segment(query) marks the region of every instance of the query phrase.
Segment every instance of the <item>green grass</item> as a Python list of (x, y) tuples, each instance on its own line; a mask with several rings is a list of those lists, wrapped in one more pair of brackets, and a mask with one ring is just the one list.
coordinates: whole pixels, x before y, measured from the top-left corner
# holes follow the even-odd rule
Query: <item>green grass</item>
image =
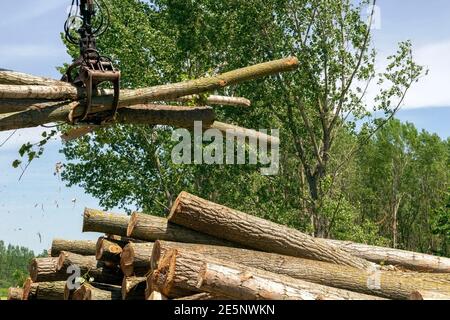
[(6, 288), (0, 288), (0, 300), (6, 300), (7, 298), (8, 293), (8, 289)]

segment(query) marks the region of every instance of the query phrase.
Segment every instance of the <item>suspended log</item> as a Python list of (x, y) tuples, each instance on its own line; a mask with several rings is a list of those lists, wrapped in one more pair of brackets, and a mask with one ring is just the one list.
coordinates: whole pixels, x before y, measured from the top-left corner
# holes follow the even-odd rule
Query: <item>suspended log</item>
[(129, 216), (108, 213), (97, 210), (91, 209), (86, 208), (84, 212), (83, 221), (83, 232), (96, 232), (121, 236), (127, 236), (127, 229), (129, 220)]
[(126, 277), (137, 276), (143, 276), (147, 274), (150, 270), (150, 260), (153, 249), (153, 243), (130, 243), (124, 247), (121, 255), (120, 262), (120, 266), (122, 271)]
[(89, 240), (72, 240), (54, 239), (52, 242), (52, 246), (50, 252), (52, 257), (58, 257), (62, 251), (66, 251), (82, 255), (89, 256), (95, 255), (96, 251), (96, 242)]
[[(230, 260), (235, 263), (264, 270), (278, 274), (285, 275), (310, 282), (361, 293), (393, 299), (409, 299), (412, 291), (419, 290), (427, 290), (450, 295), (450, 274), (425, 274), (383, 271), (370, 271), (318, 261), (236, 248), (216, 246), (157, 241), (165, 248), (182, 249), (222, 260)], [(135, 245), (131, 251), (128, 246), (123, 249), (127, 256), (122, 258), (121, 262), (122, 272), (132, 272), (133, 261), (138, 265), (139, 275), (146, 275), (151, 269), (151, 255), (149, 251), (153, 244), (144, 245)]]
[(180, 250), (163, 247), (160, 242), (155, 242), (154, 251), (152, 258), (152, 266), (156, 267), (148, 279), (153, 290), (161, 292), (165, 295), (169, 295), (174, 288), (178, 288), (221, 295), (243, 300), (321, 300), (325, 299), (338, 300), (375, 300), (379, 298), (349, 291), (324, 286), (249, 267), (244, 266), (227, 261), (216, 259), (184, 250)]
[(69, 266), (75, 266), (79, 268), (81, 274), (80, 276), (86, 279), (93, 279), (93, 281), (100, 283), (120, 285), (122, 282), (123, 274), (119, 268), (110, 268), (104, 265), (106, 264), (96, 260), (95, 256), (83, 256), (64, 251), (60, 254), (57, 266), (58, 272), (65, 272)]
[(122, 286), (122, 300), (145, 300), (146, 281), (146, 277), (129, 277), (125, 276), (123, 279)]
[[(126, 107), (160, 101), (174, 99), (188, 95), (207, 92), (245, 81), (251, 80), (278, 73), (295, 70), (298, 66), (298, 60), (294, 57), (260, 64), (236, 70), (212, 77), (165, 85), (122, 92), (120, 96), (119, 107)], [(52, 122), (67, 121), (70, 114), (76, 117), (82, 115), (85, 108), (84, 102), (60, 102), (41, 104), (36, 109), (15, 113), (0, 115), (0, 131), (37, 126)], [(149, 124), (153, 121), (157, 122), (166, 118), (170, 112), (169, 110), (160, 111), (157, 107), (148, 110), (143, 107), (133, 107), (119, 113), (118, 122), (135, 124), (144, 123), (143, 117), (152, 117), (144, 124)], [(93, 96), (91, 113), (97, 113), (112, 110), (113, 96)], [(203, 111), (195, 110), (190, 113), (185, 109), (176, 115), (182, 114), (188, 117), (198, 113), (203, 115), (202, 120), (213, 113), (209, 108), (199, 108)], [(174, 124), (181, 123), (186, 124), (187, 120), (183, 122), (181, 116), (174, 116), (176, 120)], [(49, 96), (47, 92), (44, 96), (47, 100)], [(171, 123), (154, 123), (171, 125)]]
[(44, 85), (53, 86), (62, 86), (70, 88), (73, 87), (71, 84), (64, 82), (48, 78), (30, 75), (25, 73), (16, 72), (2, 69), (0, 72), (0, 84), (21, 85), (32, 85), (36, 86), (41, 85), (46, 86)]
[(237, 126), (215, 121), (210, 128), (219, 130), (227, 138), (227, 134), (231, 137), (243, 138), (247, 139), (251, 139), (254, 141), (258, 141), (261, 145), (261, 143), (266, 144), (270, 146), (280, 145), (280, 141), (279, 138), (272, 136), (253, 130), (244, 128)]
[[(206, 99), (202, 101), (205, 105), (220, 105), (229, 106), (250, 107), (251, 105), (251, 101), (245, 98), (237, 97), (232, 97), (216, 95), (209, 95)], [(202, 100), (199, 95), (191, 95), (182, 97), (176, 99), (176, 101), (182, 102), (186, 102), (197, 101)]]
[(21, 288), (14, 288), (12, 287), (8, 289), (7, 301), (8, 300), (23, 300), (23, 289)]
[(149, 241), (163, 240), (192, 243), (217, 244), (218, 245), (233, 245), (229, 242), (204, 234), (187, 229), (174, 224), (168, 223), (167, 219), (139, 213), (133, 213), (129, 222), (127, 233), (128, 237)]
[(450, 258), (441, 257), (390, 248), (380, 247), (344, 241), (334, 240), (326, 240), (347, 252), (373, 262), (381, 264), (386, 264), (417, 271), (423, 272), (446, 273), (450, 273)]
[(217, 237), (259, 250), (293, 256), (301, 257), (364, 269), (376, 270), (376, 265), (363, 259), (354, 256), (332, 245), (321, 239), (317, 239), (290, 228), (219, 205), (182, 191), (176, 200), (171, 210), (168, 221), (190, 229)]
[(96, 247), (96, 251), (95, 256), (97, 260), (105, 263), (109, 266), (114, 266), (120, 264), (120, 257), (122, 253), (123, 249), (128, 243), (128, 242), (117, 240), (112, 239), (108, 239), (104, 237), (100, 237), (97, 242)]
[(59, 281), (67, 279), (69, 275), (64, 272), (66, 271), (60, 271), (57, 269), (58, 263), (58, 258), (52, 257), (47, 258), (36, 258), (32, 260), (30, 267), (30, 277), (33, 282), (42, 282)]
[(101, 289), (94, 286), (88, 283), (83, 283), (83, 285), (73, 293), (72, 300), (94, 300), (98, 301), (103, 300), (121, 300), (121, 288), (117, 286), (113, 286), (105, 287)]

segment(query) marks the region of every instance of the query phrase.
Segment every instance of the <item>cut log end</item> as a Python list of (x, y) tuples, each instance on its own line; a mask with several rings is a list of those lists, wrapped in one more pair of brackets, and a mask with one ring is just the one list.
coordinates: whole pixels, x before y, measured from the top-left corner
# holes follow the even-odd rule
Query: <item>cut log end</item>
[[(152, 261), (152, 265), (158, 266), (153, 270), (151, 277), (151, 288), (156, 289), (161, 292), (166, 296), (170, 296), (175, 276), (176, 268), (176, 263), (177, 249), (171, 249), (167, 251), (161, 256), (161, 251), (155, 243), (154, 251), (156, 247), (156, 251), (155, 258), (160, 258), (156, 261)], [(153, 260), (153, 254), (151, 259)]]
[(21, 288), (12, 288), (12, 287), (8, 289), (8, 293), (7, 300), (23, 300), (23, 289)]
[(170, 220), (182, 209), (181, 207), (182, 199), (189, 195), (189, 193), (182, 191), (178, 196), (174, 202), (171, 209), (168, 217), (168, 221), (172, 221)]
[(131, 243), (124, 247), (124, 248), (121, 255), (120, 263), (120, 267), (125, 276), (132, 276), (134, 273), (134, 247), (132, 243)]
[(133, 213), (131, 216), (127, 229), (127, 237), (131, 237), (131, 236), (136, 225), (138, 219), (138, 215), (137, 213)]

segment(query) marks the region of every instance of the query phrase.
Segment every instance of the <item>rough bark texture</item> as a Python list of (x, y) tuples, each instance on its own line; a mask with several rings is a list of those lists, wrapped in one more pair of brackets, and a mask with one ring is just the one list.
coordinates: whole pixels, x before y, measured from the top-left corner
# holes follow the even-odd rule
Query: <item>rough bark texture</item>
[(83, 232), (96, 232), (121, 236), (127, 236), (127, 230), (129, 219), (129, 217), (124, 215), (112, 214), (97, 210), (91, 209), (86, 208), (84, 212), (83, 225)]
[(58, 266), (59, 272), (65, 272), (69, 266), (76, 266), (80, 268), (81, 275), (88, 279), (93, 278), (95, 282), (101, 283), (110, 284), (120, 285), (122, 282), (123, 274), (119, 268), (112, 268), (106, 267), (103, 262), (98, 262), (94, 256), (83, 256), (67, 252), (62, 252), (59, 257)]
[(216, 294), (244, 300), (320, 300), (324, 299), (339, 300), (372, 300), (380, 298), (311, 283), (261, 270), (255, 268), (247, 267), (227, 261), (212, 258), (184, 250), (180, 250), (162, 247), (158, 241), (154, 248), (154, 253), (152, 257), (152, 263), (156, 268), (149, 277), (152, 286), (155, 290), (167, 295), (175, 288), (194, 290)]
[(376, 265), (363, 259), (354, 256), (321, 239), (317, 239), (290, 228), (219, 205), (182, 191), (173, 206), (169, 218), (169, 222), (183, 226), (187, 228), (225, 239), (249, 247), (265, 251), (293, 256), (302, 257), (354, 267), (361, 269), (375, 269)]
[(23, 289), (23, 296), (22, 300), (32, 300), (36, 298), (37, 286), (38, 288), (38, 283), (34, 283), (31, 279), (32, 278), (27, 278), (24, 284)]
[(250, 138), (261, 143), (266, 143), (273, 146), (281, 144), (279, 138), (272, 136), (253, 130), (244, 128), (237, 126), (215, 121), (210, 128), (212, 129), (216, 129), (222, 132), (225, 137), (229, 136), (232, 137), (244, 138), (248, 140)]
[(172, 287), (170, 291), (166, 294), (159, 290), (158, 287), (153, 284), (152, 276), (150, 274), (146, 279), (145, 301), (146, 300), (151, 300), (150, 297), (153, 292), (158, 292), (163, 293), (166, 297), (171, 299), (175, 299), (183, 297), (191, 296), (200, 292), (196, 288), (195, 290), (180, 288), (182, 287)]
[(58, 271), (57, 267), (58, 263), (58, 258), (52, 257), (47, 258), (36, 258), (32, 260), (30, 267), (30, 277), (33, 282), (41, 282), (58, 281), (67, 279), (68, 275), (63, 271)]
[(31, 283), (29, 293), (27, 299), (30, 300), (64, 300), (64, 290), (66, 281), (54, 281), (50, 282)]
[(411, 270), (422, 271), (420, 272), (450, 273), (450, 258), (440, 257), (424, 254), (389, 248), (372, 246), (350, 242), (334, 240), (326, 240), (331, 243), (348, 252), (354, 255), (373, 262), (392, 265)]
[(145, 300), (146, 281), (146, 277), (124, 277), (122, 284), (122, 300)]
[[(371, 295), (379, 296), (391, 299), (409, 299), (411, 292), (418, 290), (426, 290), (450, 295), (450, 274), (427, 274), (385, 271), (376, 271), (370, 272), (351, 267), (337, 265), (329, 263), (281, 255), (235, 248), (215, 246), (156, 241), (165, 248), (188, 250), (206, 256), (224, 260), (230, 260), (235, 263), (264, 270), (323, 285)], [(133, 252), (139, 252), (139, 266), (144, 274), (145, 267), (148, 272), (151, 268), (151, 255), (138, 247)]]
[(209, 293), (200, 293), (191, 296), (179, 298), (174, 300), (196, 301), (219, 300), (231, 300), (231, 298), (223, 296), (213, 294)]
[[(206, 105), (220, 105), (229, 106), (250, 107), (251, 105), (251, 101), (245, 98), (239, 97), (233, 97), (214, 95), (210, 95), (202, 102)], [(183, 102), (188, 102), (193, 101), (195, 102), (201, 100), (200, 95), (190, 95), (182, 97), (176, 99), (176, 101)]]
[(35, 76), (23, 73), (6, 70), (0, 70), (0, 84), (21, 85), (38, 85), (45, 86), (43, 85), (56, 86), (73, 87), (71, 84), (53, 79)]
[(62, 251), (66, 251), (78, 254), (87, 256), (91, 256), (96, 254), (96, 242), (88, 240), (72, 240), (54, 239), (52, 243), (51, 251), (50, 252), (52, 257), (58, 257)]
[(124, 247), (121, 255), (120, 264), (121, 269), (125, 276), (129, 277), (134, 275), (135, 276), (143, 276), (147, 274), (150, 270), (150, 260), (153, 249), (153, 243), (131, 243)]
[(8, 293), (7, 300), (23, 300), (23, 288), (14, 288), (12, 287), (8, 289)]
[(220, 245), (233, 245), (229, 242), (201, 233), (191, 230), (185, 228), (174, 224), (168, 223), (167, 219), (143, 214), (137, 213), (133, 213), (130, 220), (127, 233), (128, 237), (149, 241), (163, 240), (180, 242), (193, 243), (213, 244)]
[[(172, 84), (121, 92), (119, 103), (119, 107), (128, 107), (134, 105), (147, 104), (153, 101), (161, 101), (173, 99), (188, 95), (212, 91), (218, 89), (241, 82), (251, 80), (286, 71), (292, 71), (298, 67), (298, 60), (294, 57), (260, 64), (236, 70), (212, 77)], [(15, 113), (0, 115), (0, 131), (36, 126), (57, 121), (67, 121), (70, 113), (76, 116), (82, 115), (84, 108), (84, 102), (58, 102), (54, 104), (48, 104), (39, 106), (38, 110), (31, 110)], [(93, 107), (91, 113), (103, 112), (111, 110), (113, 101), (113, 96), (95, 96), (93, 99)], [(118, 122), (135, 123), (143, 123), (142, 113), (146, 110), (133, 111), (133, 107), (125, 111), (120, 110)], [(168, 115), (164, 113), (157, 116), (144, 123), (146, 124), (163, 119)], [(181, 116), (178, 121), (182, 121)], [(166, 124), (164, 123), (154, 123), (157, 124)]]
[(96, 247), (96, 251), (95, 255), (97, 260), (107, 263), (110, 265), (117, 265), (120, 263), (120, 259), (123, 248), (129, 243), (123, 241), (104, 238), (105, 237), (100, 237), (97, 242)]
[(104, 287), (101, 289), (85, 282), (81, 287), (74, 292), (72, 299), (75, 300), (98, 300), (96, 301), (105, 300), (121, 300), (121, 288), (117, 286)]
[(450, 299), (450, 295), (443, 294), (438, 292), (426, 291), (416, 291), (411, 293), (410, 300), (442, 300), (449, 301)]

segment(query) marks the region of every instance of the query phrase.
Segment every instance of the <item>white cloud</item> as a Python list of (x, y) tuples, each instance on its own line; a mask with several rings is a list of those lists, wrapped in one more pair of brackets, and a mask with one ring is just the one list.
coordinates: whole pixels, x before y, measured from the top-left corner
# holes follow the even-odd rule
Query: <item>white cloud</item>
[(429, 75), (421, 79), (410, 91), (405, 101), (405, 108), (432, 107), (450, 107), (450, 41), (446, 41), (444, 42), (429, 44), (414, 51), (415, 60), (421, 65), (425, 66), (429, 71)]

